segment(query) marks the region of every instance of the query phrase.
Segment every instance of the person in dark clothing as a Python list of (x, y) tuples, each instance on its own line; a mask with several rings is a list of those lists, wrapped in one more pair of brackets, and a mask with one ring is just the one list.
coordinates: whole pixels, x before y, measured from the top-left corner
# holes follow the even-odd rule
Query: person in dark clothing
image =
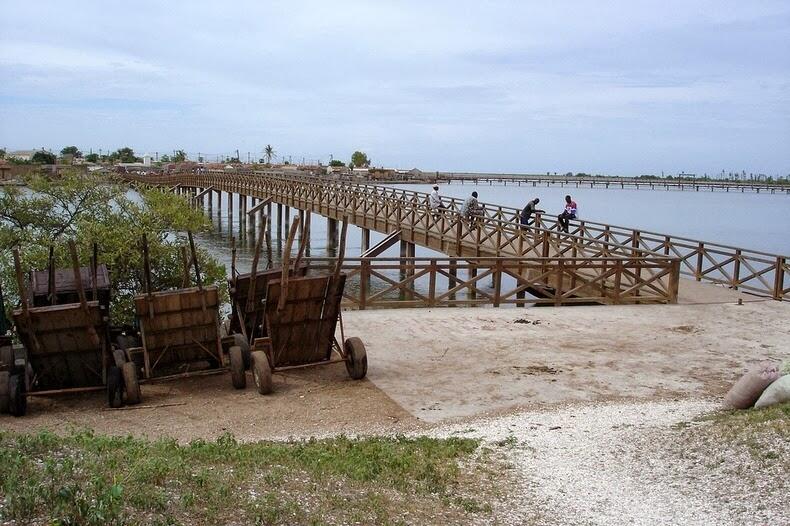
[(540, 210), (536, 208), (537, 204), (540, 202), (539, 198), (535, 198), (527, 203), (521, 212), (520, 217), (520, 224), (524, 227), (528, 225), (531, 217), (533, 213), (545, 213), (545, 210)]
[(565, 195), (565, 202), (566, 202), (564, 211), (558, 216), (558, 222), (562, 231), (568, 234), (569, 230), (569, 220), (576, 219), (577, 215), (577, 206), (576, 202), (572, 200), (570, 195)]

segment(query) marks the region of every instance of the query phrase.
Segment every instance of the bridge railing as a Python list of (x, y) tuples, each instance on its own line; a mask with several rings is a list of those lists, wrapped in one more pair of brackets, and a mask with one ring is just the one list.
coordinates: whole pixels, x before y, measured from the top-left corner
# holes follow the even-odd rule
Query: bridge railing
[[(790, 256), (770, 253), (625, 227), (583, 220), (571, 221), (570, 234), (575, 235), (574, 244), (584, 244), (584, 240), (598, 240), (604, 242), (603, 247), (630, 247), (641, 253), (655, 253), (679, 258), (681, 262), (681, 274), (699, 281), (715, 283), (753, 294), (780, 300), (790, 296)], [(427, 202), (427, 193), (371, 184), (341, 183), (360, 186), (371, 192), (389, 192), (390, 196), (413, 201)], [(518, 224), (520, 213), (518, 208), (483, 203), (487, 219)], [(536, 214), (535, 227), (553, 231), (560, 229), (556, 216), (545, 214)], [(459, 211), (464, 200), (454, 198), (442, 198), (450, 211)]]
[[(570, 234), (561, 234), (556, 216), (536, 215), (534, 225), (524, 230), (518, 224), (520, 209), (481, 202), (484, 208), (483, 228), (473, 233), (470, 229), (463, 231), (457, 247), (477, 246), (479, 250), (491, 248), (497, 255), (512, 250), (515, 255), (563, 255), (571, 257), (590, 257), (616, 255), (636, 257), (672, 256), (681, 260), (681, 274), (697, 280), (715, 283), (753, 294), (780, 300), (790, 296), (790, 256), (779, 255), (589, 221), (572, 221)], [(255, 191), (277, 192), (279, 196), (304, 203), (317, 201), (323, 212), (341, 204), (354, 212), (374, 215), (387, 226), (409, 227), (400, 221), (406, 214), (422, 214), (421, 221), (428, 222), (427, 193), (391, 187), (305, 175), (274, 173), (204, 171), (199, 174), (178, 174), (156, 178), (137, 178), (155, 184), (159, 182), (167, 184), (187, 177), (195, 185), (206, 187), (221, 182), (234, 191), (251, 194)], [(461, 219), (457, 219), (463, 200), (443, 197), (447, 210), (438, 216), (445, 243), (449, 237), (449, 228), (457, 228)], [(535, 253), (539, 241), (541, 251)], [(470, 236), (483, 236), (473, 240)]]
[[(345, 307), (358, 309), (407, 307), (539, 305), (672, 303), (677, 302), (677, 273), (679, 268), (677, 260), (670, 258), (645, 259), (607, 258), (594, 259), (554, 258), (345, 258), (341, 269), (348, 275), (343, 300)], [(311, 271), (331, 271), (335, 264), (335, 258), (306, 258)], [(529, 296), (537, 289), (542, 289), (540, 296)], [(546, 294), (547, 282), (551, 291)]]

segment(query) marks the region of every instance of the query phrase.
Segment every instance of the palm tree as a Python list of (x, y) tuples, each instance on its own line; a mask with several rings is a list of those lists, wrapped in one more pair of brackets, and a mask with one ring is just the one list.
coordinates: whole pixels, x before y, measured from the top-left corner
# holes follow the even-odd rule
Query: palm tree
[(272, 146), (268, 144), (267, 144), (264, 150), (264, 156), (266, 159), (267, 164), (271, 164), (271, 161), (274, 156), (275, 152)]

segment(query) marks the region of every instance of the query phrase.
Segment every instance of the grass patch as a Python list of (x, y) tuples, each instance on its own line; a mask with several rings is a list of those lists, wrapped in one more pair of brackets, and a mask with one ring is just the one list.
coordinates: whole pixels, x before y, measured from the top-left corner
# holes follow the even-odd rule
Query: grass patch
[(784, 464), (786, 460), (782, 458), (782, 450), (786, 448), (787, 439), (790, 435), (790, 402), (758, 409), (736, 410), (725, 410), (705, 415), (696, 420), (702, 425), (702, 430), (696, 428), (694, 432), (715, 436), (736, 448), (742, 448), (749, 453), (751, 457), (761, 465), (773, 463), (780, 461)]
[(471, 515), (491, 513), (491, 504), (479, 500), (481, 493), (471, 491), (491, 470), (476, 440), (461, 438), (339, 438), (293, 442), (263, 442), (240, 444), (229, 434), (213, 442), (198, 440), (183, 446), (170, 439), (151, 441), (137, 438), (99, 436), (87, 431), (62, 436), (44, 432), (36, 435), (0, 433), (0, 521), (39, 522), (54, 524), (211, 524), (233, 522), (241, 524), (318, 524), (354, 522), (384, 524), (407, 522), (432, 522), (438, 517), (456, 518), (458, 522), (469, 522)]
[(790, 402), (783, 403), (759, 409), (735, 410), (726, 410), (706, 415), (700, 418), (701, 421), (708, 421), (729, 426), (741, 427), (745, 425), (748, 426), (770, 422), (778, 423), (790, 421)]

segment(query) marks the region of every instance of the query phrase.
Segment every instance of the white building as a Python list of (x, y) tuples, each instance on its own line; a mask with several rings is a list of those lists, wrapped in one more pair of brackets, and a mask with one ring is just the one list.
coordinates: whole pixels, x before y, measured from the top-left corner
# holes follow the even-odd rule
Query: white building
[(151, 166), (152, 164), (152, 157), (149, 153), (145, 153), (142, 157), (144, 166)]
[(31, 161), (33, 156), (38, 150), (19, 150), (15, 151), (7, 152), (6, 158), (11, 159), (16, 159), (22, 161)]

